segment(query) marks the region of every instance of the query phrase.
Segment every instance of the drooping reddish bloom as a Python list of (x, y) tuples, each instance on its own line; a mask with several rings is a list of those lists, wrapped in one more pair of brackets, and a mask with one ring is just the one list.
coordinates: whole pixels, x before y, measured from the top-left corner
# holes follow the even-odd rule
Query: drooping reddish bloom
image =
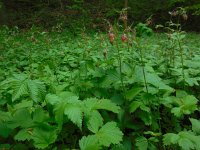
[(121, 37), (122, 42), (127, 42), (128, 40), (127, 36), (125, 35), (127, 34), (123, 34)]
[(108, 34), (109, 40), (111, 44), (113, 43), (115, 38), (115, 34), (110, 32)]

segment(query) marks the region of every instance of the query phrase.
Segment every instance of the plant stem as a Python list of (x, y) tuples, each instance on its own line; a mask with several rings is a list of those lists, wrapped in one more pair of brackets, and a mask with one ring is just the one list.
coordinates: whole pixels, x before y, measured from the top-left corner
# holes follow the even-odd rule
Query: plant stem
[(124, 85), (122, 71), (122, 60), (120, 55), (120, 51), (118, 43), (116, 43), (118, 56), (119, 69), (120, 73), (120, 77), (122, 88), (123, 92), (124, 90)]
[(145, 64), (144, 64), (142, 51), (141, 46), (140, 48), (138, 43), (137, 43), (140, 54), (140, 56), (142, 68), (143, 75), (145, 87), (146, 89), (147, 94), (148, 93), (148, 89), (147, 85), (146, 76), (144, 68)]
[(184, 85), (182, 86), (185, 86), (185, 80), (184, 67), (183, 53), (183, 49), (180, 42), (180, 40), (178, 37), (178, 44), (180, 52), (181, 61), (182, 69), (182, 74), (184, 82)]

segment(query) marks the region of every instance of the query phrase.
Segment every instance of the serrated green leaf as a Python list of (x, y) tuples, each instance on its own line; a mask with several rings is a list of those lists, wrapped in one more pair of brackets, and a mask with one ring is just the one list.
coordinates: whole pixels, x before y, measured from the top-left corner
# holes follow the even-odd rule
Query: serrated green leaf
[(33, 121), (36, 122), (43, 122), (49, 118), (49, 116), (47, 112), (44, 112), (46, 111), (41, 108), (38, 108), (34, 111), (33, 116)]
[(58, 96), (62, 99), (67, 99), (71, 97), (76, 97), (75, 99), (79, 99), (77, 97), (74, 93), (67, 91), (65, 91), (58, 94)]
[(58, 124), (58, 128), (61, 130), (62, 129), (63, 121), (63, 117), (66, 105), (68, 104), (64, 102), (61, 102), (57, 104), (54, 109), (55, 117), (55, 119)]
[(12, 128), (8, 127), (7, 123), (2, 122), (2, 124), (0, 121), (0, 137), (7, 138), (12, 131)]
[(140, 109), (146, 112), (149, 112), (150, 114), (150, 108), (143, 104), (141, 104), (140, 107)]
[(84, 107), (84, 112), (86, 113), (90, 113), (93, 109), (95, 106), (97, 102), (97, 99), (89, 98), (83, 101)]
[(15, 105), (14, 108), (14, 109), (18, 110), (17, 109), (25, 108), (29, 108), (33, 106), (33, 101), (29, 101), (25, 100)]
[(7, 85), (8, 83), (8, 88), (11, 88), (12, 90), (12, 101), (14, 101), (18, 99), (22, 96), (29, 96), (33, 101), (38, 102), (43, 100), (44, 95), (46, 91), (44, 83), (43, 83), (38, 80), (34, 80), (28, 79), (26, 75), (22, 74), (14, 75), (14, 77), (9, 79), (8, 78)]
[(58, 96), (54, 94), (48, 94), (47, 93), (46, 98), (47, 103), (51, 103), (49, 104), (54, 105), (62, 101), (62, 100), (63, 99)]
[(119, 113), (120, 107), (115, 104), (116, 103), (111, 102), (111, 100), (105, 99), (100, 99), (102, 100), (97, 100), (95, 106), (94, 105), (93, 109), (102, 109), (114, 112), (115, 113)]
[(99, 150), (100, 148), (100, 146), (98, 144), (98, 140), (96, 136), (94, 135), (90, 135), (86, 137), (87, 136), (85, 136), (81, 138), (83, 139), (79, 140), (79, 145), (81, 150)]
[(91, 111), (90, 115), (87, 117), (89, 118), (87, 122), (87, 126), (90, 131), (94, 133), (98, 133), (97, 132), (99, 129), (103, 124), (103, 119), (101, 115), (97, 110), (92, 110), (94, 111)]
[(111, 84), (118, 83), (116, 82), (120, 83), (120, 77), (119, 73), (115, 70), (109, 70), (107, 73), (107, 74), (104, 79), (101, 83), (100, 85), (102, 86), (100, 87), (107, 88), (111, 86)]
[(174, 107), (176, 108), (172, 108), (171, 111), (176, 117), (180, 117), (184, 114), (181, 112), (181, 108), (179, 107)]
[(40, 82), (39, 80), (27, 80), (27, 86), (29, 94), (32, 100), (36, 102), (39, 102), (43, 100), (46, 90), (44, 83)]
[(196, 134), (200, 134), (200, 120), (195, 119), (191, 118), (190, 117), (190, 121), (192, 124), (192, 128), (193, 132), (198, 133)]
[(54, 130), (43, 130), (39, 128), (35, 128), (33, 131), (33, 133), (32, 138), (34, 142), (34, 146), (37, 148), (42, 149), (47, 148), (50, 144), (54, 143), (57, 137), (56, 131)]
[(65, 107), (64, 114), (68, 116), (69, 119), (81, 129), (82, 127), (82, 118), (83, 118), (81, 106), (72, 104), (67, 104)]
[(152, 118), (151, 113), (144, 111), (140, 111), (140, 113), (139, 111), (137, 115), (145, 124), (146, 125), (151, 125), (152, 123)]
[(16, 81), (12, 83), (13, 89), (14, 89), (13, 92), (12, 97), (12, 101), (14, 101), (18, 99), (23, 95), (27, 95), (28, 94), (27, 81), (28, 80), (17, 81), (16, 79)]
[(141, 104), (142, 106), (142, 103), (138, 101), (133, 101), (132, 103), (131, 101), (130, 108), (130, 113), (132, 113), (136, 111), (140, 106)]
[(136, 145), (138, 149), (139, 150), (147, 150), (148, 144), (148, 140), (144, 137), (139, 137), (137, 138), (136, 139)]
[(133, 98), (139, 94), (143, 89), (142, 87), (134, 87), (125, 93), (125, 97), (129, 100), (133, 100)]
[(11, 121), (10, 119), (8, 126), (12, 128), (15, 128), (20, 126), (20, 127), (24, 128), (29, 127), (33, 125), (33, 123), (30, 112), (26, 109), (25, 108), (23, 109), (17, 110), (13, 115), (13, 117)]
[(186, 138), (180, 138), (178, 142), (179, 146), (184, 150), (190, 150), (195, 148), (194, 144), (188, 139)]
[(114, 122), (109, 122), (105, 124), (96, 134), (97, 138), (98, 138), (99, 142), (100, 145), (107, 146), (107, 147), (111, 145), (109, 144), (119, 144), (120, 142), (121, 141), (122, 141), (123, 134), (116, 125), (116, 123)]
[[(182, 147), (183, 146), (187, 148), (190, 147), (194, 147), (192, 146), (196, 147), (193, 149), (198, 150), (200, 150), (200, 136), (196, 136), (193, 132), (189, 131), (182, 131), (177, 134), (180, 136), (180, 139), (183, 139), (180, 144), (178, 145)], [(187, 146), (183, 145), (186, 144), (187, 144)], [(185, 140), (186, 139), (188, 140)], [(184, 142), (186, 143), (183, 143)]]
[(18, 141), (23, 141), (28, 140), (28, 142), (31, 138), (32, 140), (32, 137), (30, 133), (29, 133), (27, 129), (23, 129), (21, 130), (15, 135), (14, 139)]
[(99, 99), (101, 100), (94, 98), (89, 98), (85, 100), (84, 100), (85, 112), (90, 113), (91, 110), (102, 109), (114, 112), (114, 113), (118, 113), (120, 109), (120, 107), (118, 106), (110, 100), (106, 99)]
[(164, 135), (163, 141), (164, 145), (177, 144), (180, 138), (180, 136), (176, 134), (172, 133), (168, 133)]

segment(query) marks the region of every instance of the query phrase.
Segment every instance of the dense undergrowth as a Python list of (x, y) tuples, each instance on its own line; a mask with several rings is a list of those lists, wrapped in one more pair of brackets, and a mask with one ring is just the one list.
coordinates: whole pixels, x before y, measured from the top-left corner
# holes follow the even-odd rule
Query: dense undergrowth
[(35, 27), (25, 32), (16, 29), (1, 28), (0, 35), (0, 149), (70, 149), (93, 150), (101, 149), (124, 150), (138, 149), (139, 150), (174, 150), (181, 149), (188, 150), (193, 149), (200, 150), (200, 144), (199, 95), (200, 67), (200, 36), (196, 34), (190, 34), (174, 30), (169, 34), (154, 34), (149, 37), (152, 31), (143, 24), (139, 24), (136, 29), (136, 35), (130, 31), (121, 37), (122, 33), (113, 29), (114, 33), (110, 33), (108, 39), (107, 34), (101, 33), (88, 34), (84, 32), (74, 35), (66, 30), (47, 32)]

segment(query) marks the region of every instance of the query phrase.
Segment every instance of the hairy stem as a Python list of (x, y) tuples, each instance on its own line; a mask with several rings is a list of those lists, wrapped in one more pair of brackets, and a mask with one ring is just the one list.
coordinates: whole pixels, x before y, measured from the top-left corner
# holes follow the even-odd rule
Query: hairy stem
[(178, 44), (180, 53), (181, 61), (182, 70), (182, 74), (184, 81), (184, 87), (185, 85), (185, 79), (184, 68), (184, 64), (183, 53), (183, 49), (181, 45), (180, 39), (178, 37)]
[(118, 43), (116, 43), (118, 56), (119, 69), (120, 73), (120, 77), (122, 88), (123, 92), (124, 90), (124, 85), (122, 71), (122, 57), (121, 59), (120, 51)]
[(148, 93), (147, 81), (146, 78), (145, 69), (144, 68), (145, 64), (143, 59), (143, 55), (141, 47), (140, 48), (138, 44), (138, 50), (139, 48), (141, 62), (143, 75), (145, 88), (146, 88), (146, 92)]

